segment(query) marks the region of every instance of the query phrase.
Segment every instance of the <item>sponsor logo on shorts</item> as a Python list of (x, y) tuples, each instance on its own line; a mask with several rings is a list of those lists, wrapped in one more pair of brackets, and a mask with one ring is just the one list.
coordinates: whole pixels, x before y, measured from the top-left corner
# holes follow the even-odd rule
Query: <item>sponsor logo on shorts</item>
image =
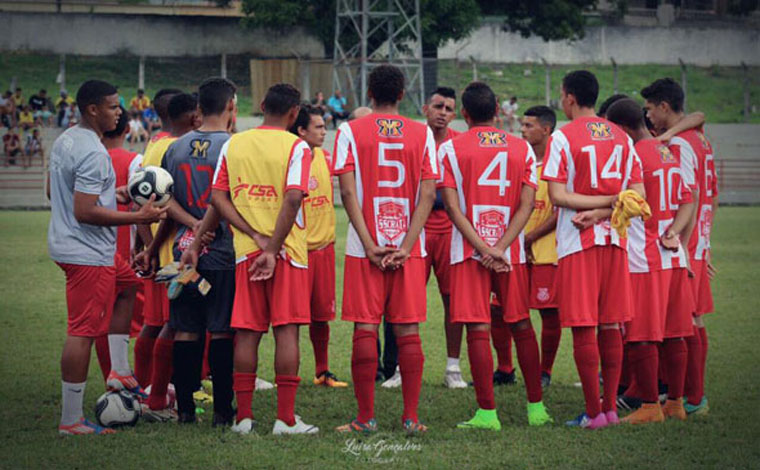
[(591, 122), (587, 124), (587, 129), (589, 132), (592, 140), (610, 140), (614, 138), (611, 128), (607, 123), (601, 122)]
[(505, 219), (504, 214), (496, 210), (489, 210), (480, 213), (476, 222), (476, 230), (479, 236), (490, 245), (493, 246), (500, 239), (504, 232), (505, 228)]
[(390, 241), (394, 241), (402, 235), (406, 233), (408, 229), (408, 223), (404, 206), (393, 201), (389, 201), (380, 204), (378, 208), (377, 223), (377, 230)]
[(403, 122), (399, 119), (391, 119), (381, 118), (376, 120), (378, 127), (378, 133), (380, 136), (387, 137), (398, 138), (403, 137)]
[(507, 146), (506, 134), (504, 132), (492, 131), (485, 131), (477, 133), (479, 140), (480, 138), (479, 146), (484, 147), (503, 147)]

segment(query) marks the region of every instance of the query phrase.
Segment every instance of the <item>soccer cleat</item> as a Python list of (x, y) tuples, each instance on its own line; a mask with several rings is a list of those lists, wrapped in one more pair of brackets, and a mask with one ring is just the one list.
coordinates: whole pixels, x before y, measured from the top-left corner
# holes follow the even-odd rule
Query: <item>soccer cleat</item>
[(177, 420), (179, 424), (194, 424), (197, 422), (196, 415), (194, 412), (180, 412)]
[(319, 432), (319, 428), (317, 426), (305, 424), (297, 414), (295, 417), (295, 423), (293, 426), (289, 426), (284, 422), (278, 419), (276, 420), (272, 431), (273, 435), (294, 434), (315, 434)]
[(605, 413), (604, 413), (606, 417), (607, 423), (607, 425), (611, 426), (620, 424), (620, 420), (618, 416), (617, 411), (609, 411)]
[(548, 388), (551, 384), (551, 374), (546, 372), (542, 371), (541, 376), (541, 383), (542, 389), (544, 389)]
[(114, 391), (125, 390), (131, 393), (141, 400), (147, 399), (148, 395), (138, 382), (134, 375), (128, 375), (122, 376), (117, 374), (115, 371), (111, 370), (106, 381), (106, 386), (108, 391)]
[(688, 415), (706, 415), (709, 411), (709, 405), (706, 396), (703, 396), (699, 404), (697, 405), (692, 405), (686, 401), (684, 405), (684, 409)]
[(509, 372), (505, 372), (497, 369), (493, 375), (493, 385), (514, 385), (516, 382), (515, 372), (514, 369)]
[(463, 380), (461, 370), (458, 365), (453, 365), (446, 368), (444, 379), (444, 385), (448, 388), (452, 389), (456, 389), (467, 388), (468, 384)]
[(492, 410), (478, 409), (476, 412), (474, 417), (467, 421), (459, 423), (455, 426), (459, 429), (482, 429), (496, 431), (501, 431), (501, 425), (496, 410)]
[(640, 408), (621, 420), (623, 423), (636, 424), (657, 423), (665, 421), (665, 417), (659, 404), (660, 403), (643, 403)]
[(414, 421), (410, 419), (406, 419), (403, 423), (403, 427), (404, 431), (408, 434), (421, 434), (427, 432), (428, 428), (425, 425), (418, 421)]
[(350, 423), (336, 427), (335, 431), (343, 433), (354, 432), (369, 434), (377, 431), (377, 424), (374, 418), (367, 422), (363, 423), (357, 419), (352, 420)]
[(380, 385), (384, 388), (397, 388), (401, 386), (402, 381), (400, 369), (397, 365), (394, 375)]
[(155, 410), (151, 409), (146, 403), (141, 404), (143, 420), (144, 419), (148, 422), (161, 422), (178, 421), (178, 414), (176, 409), (170, 408), (166, 408)]
[(193, 393), (193, 398), (196, 403), (203, 404), (213, 404), (213, 396), (205, 391), (205, 389), (199, 389)]
[(245, 418), (239, 422), (234, 424), (230, 427), (231, 431), (241, 435), (255, 434), (256, 421), (250, 418)]
[(528, 421), (530, 426), (541, 426), (553, 422), (553, 418), (547, 412), (543, 402), (538, 402), (534, 403), (527, 403), (527, 407)]
[(687, 414), (683, 403), (681, 399), (672, 400), (668, 399), (662, 407), (663, 415), (667, 418), (672, 418), (677, 419), (683, 421), (687, 420)]
[(580, 415), (572, 420), (566, 422), (565, 424), (570, 427), (577, 427), (594, 430), (602, 428), (608, 426), (607, 418), (605, 413), (600, 413), (593, 419), (589, 417), (585, 412)]
[(335, 375), (328, 370), (323, 372), (318, 376), (313, 379), (313, 383), (319, 386), (323, 386), (331, 388), (343, 388), (348, 387), (348, 383), (346, 382), (339, 381)]
[(633, 411), (641, 407), (643, 401), (638, 398), (622, 395), (618, 395), (616, 402), (617, 408), (628, 411)]
[(235, 424), (235, 417), (236, 413), (233, 408), (231, 415), (225, 415), (221, 413), (214, 411), (212, 421), (212, 427), (220, 427), (218, 426), (226, 427)]
[(203, 389), (206, 393), (210, 395), (213, 394), (213, 383), (211, 379), (204, 379), (202, 380), (201, 381), (201, 385)]
[(115, 430), (97, 425), (83, 417), (78, 421), (71, 425), (59, 425), (59, 435), (77, 435), (94, 434), (99, 435), (116, 434)]
[(265, 380), (261, 379), (257, 377), (255, 383), (255, 388), (257, 391), (270, 390), (274, 388), (276, 386), (271, 383)]

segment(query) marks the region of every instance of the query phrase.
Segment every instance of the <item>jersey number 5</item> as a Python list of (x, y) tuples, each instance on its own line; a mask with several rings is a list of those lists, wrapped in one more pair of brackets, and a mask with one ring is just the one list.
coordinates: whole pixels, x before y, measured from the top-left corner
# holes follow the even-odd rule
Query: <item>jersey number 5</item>
[(378, 165), (381, 167), (389, 167), (395, 169), (397, 173), (396, 179), (392, 180), (378, 180), (378, 187), (395, 188), (401, 187), (405, 180), (405, 168), (402, 162), (390, 159), (387, 153), (389, 151), (403, 150), (404, 146), (403, 143), (394, 143), (380, 142), (378, 149)]

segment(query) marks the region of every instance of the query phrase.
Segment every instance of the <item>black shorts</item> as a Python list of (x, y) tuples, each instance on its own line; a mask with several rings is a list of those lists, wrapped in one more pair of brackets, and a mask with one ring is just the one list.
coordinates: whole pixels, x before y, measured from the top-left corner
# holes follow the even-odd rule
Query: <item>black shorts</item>
[(205, 297), (198, 292), (196, 284), (185, 285), (178, 298), (170, 301), (169, 326), (176, 331), (201, 334), (207, 331), (211, 333), (225, 333), (234, 331), (230, 328), (230, 322), (235, 292), (235, 269), (228, 270), (199, 270), (199, 274), (209, 282), (212, 286)]

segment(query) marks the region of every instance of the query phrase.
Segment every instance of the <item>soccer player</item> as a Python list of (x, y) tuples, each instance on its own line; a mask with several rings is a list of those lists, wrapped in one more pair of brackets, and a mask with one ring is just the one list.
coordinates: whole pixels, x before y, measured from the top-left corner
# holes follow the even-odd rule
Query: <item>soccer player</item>
[(498, 112), (498, 102), (492, 90), (483, 82), (472, 82), (464, 91), (462, 97), (462, 114), (469, 127), (469, 131), (444, 143), (439, 150), (439, 158), (443, 166), (444, 176), (441, 184), (444, 202), (454, 225), (450, 247), (452, 297), (451, 302), (451, 321), (466, 324), (468, 352), (479, 409), (471, 420), (458, 424), (459, 428), (501, 430), (501, 424), (496, 413), (492, 378), (493, 362), (490, 347), (489, 324), (491, 320), (490, 295), (493, 290), (503, 310), (503, 318), (513, 333), (528, 395), (528, 416), (530, 425), (542, 425), (552, 420), (545, 410), (542, 400), (538, 344), (531, 324), (528, 303), (528, 278), (522, 231), (532, 212), (537, 182), (534, 153), (528, 143), (495, 127), (495, 118)]
[(399, 104), (404, 94), (404, 75), (398, 68), (390, 65), (380, 65), (370, 73), (368, 95), (372, 101), (373, 113), (341, 125), (336, 136), (334, 172), (339, 175), (342, 199), (350, 221), (348, 230), (344, 277), (343, 320), (354, 322), (352, 361), (352, 374), (359, 415), (349, 423), (335, 429), (340, 432), (371, 432), (378, 429), (374, 414), (374, 384), (378, 358), (376, 345), (379, 325), (385, 315), (386, 321), (393, 325), (397, 343), (404, 404), (402, 426), (409, 433), (425, 432), (428, 428), (420, 423), (417, 413), (424, 361), (418, 324), (426, 319), (424, 227), (435, 198), (435, 181), (439, 176), (432, 131), (424, 125), (399, 115)]
[[(89, 80), (82, 85), (77, 94), (77, 103), (82, 116), (81, 123), (67, 130), (57, 138), (52, 147), (50, 165), (51, 218), (48, 235), (48, 246), (51, 257), (66, 274), (68, 318), (67, 336), (61, 357), (62, 387), (62, 412), (59, 430), (60, 434), (108, 434), (114, 432), (87, 421), (83, 415), (82, 405), (93, 339), (107, 330), (114, 298), (117, 275), (129, 266), (115, 264), (116, 248), (116, 229), (112, 226), (155, 222), (165, 213), (148, 202), (137, 212), (119, 212), (116, 208), (117, 200), (125, 204), (129, 198), (122, 194), (117, 195), (113, 168), (107, 152), (100, 140), (104, 132), (114, 130), (121, 114), (117, 90), (111, 85), (103, 81)], [(128, 384), (122, 384), (122, 388), (129, 388)]]
[[(557, 214), (552, 205), (548, 193), (548, 184), (543, 180), (539, 180), (533, 212), (525, 228), (524, 242), (529, 261), (530, 295), (529, 306), (539, 311), (542, 321), (541, 344), (541, 377), (542, 387), (548, 387), (551, 383), (551, 373), (561, 337), (561, 330), (556, 293), (556, 275), (557, 265), (556, 236)], [(540, 179), (543, 169), (543, 161), (548, 141), (556, 126), (556, 114), (551, 108), (544, 106), (536, 106), (526, 110), (523, 116), (521, 128), (522, 137), (530, 144), (537, 158), (537, 177)]]
[[(694, 227), (688, 240), (688, 248), (691, 268), (695, 276), (692, 282), (694, 297), (696, 304), (694, 315), (694, 335), (687, 338), (688, 360), (686, 391), (688, 402), (685, 407), (688, 413), (705, 413), (709, 410), (707, 398), (704, 393), (704, 378), (708, 344), (706, 329), (702, 315), (714, 311), (710, 280), (716, 272), (711, 262), (710, 239), (714, 216), (718, 206), (718, 188), (713, 149), (701, 128), (685, 130), (670, 140), (670, 148), (680, 163), (683, 181), (691, 187), (696, 202)], [(681, 123), (685, 118), (683, 114), (684, 93), (679, 84), (670, 78), (657, 80), (642, 90), (648, 117), (657, 128), (668, 129)]]
[(298, 375), (299, 359), (298, 333), (300, 324), (310, 324), (309, 297), (297, 293), (308, 286), (308, 249), (303, 203), (308, 187), (311, 153), (307, 144), (289, 132), (299, 113), (300, 92), (290, 84), (276, 84), (269, 89), (261, 105), (264, 116), (263, 126), (233, 135), (222, 150), (214, 177), (211, 201), (216, 211), (233, 226), (235, 256), (237, 261), (235, 295), (231, 323), (236, 332), (233, 385), (237, 400), (237, 419), (231, 430), (241, 434), (250, 434), (255, 427), (251, 405), (256, 379), (259, 342), (271, 325), (275, 339), (275, 367), (277, 390), (277, 416), (272, 434), (310, 434), (318, 432), (318, 427), (304, 423), (294, 412), (296, 394), (300, 379)]
[[(620, 324), (630, 316), (631, 291), (625, 240), (610, 225), (611, 208), (621, 191), (630, 188), (644, 195), (640, 169), (631, 139), (618, 127), (595, 115), (594, 108), (598, 95), (598, 81), (592, 73), (580, 70), (571, 72), (562, 79), (561, 98), (563, 110), (571, 122), (552, 134), (547, 150), (542, 178), (549, 182), (549, 195), (553, 205), (560, 208), (556, 230), (558, 259), (557, 281), (560, 319), (562, 326), (572, 328), (574, 355), (586, 402), (586, 412), (566, 424), (596, 429), (619, 422), (615, 402), (622, 367), (623, 347)], [(601, 359), (604, 396), (600, 407), (598, 374)]]
[[(686, 415), (682, 401), (687, 351), (683, 338), (692, 335), (691, 313), (694, 309), (688, 274), (686, 254), (679, 239), (690, 223), (694, 206), (689, 188), (681, 181), (679, 162), (667, 147), (652, 137), (646, 126), (641, 105), (630, 99), (621, 99), (609, 107), (607, 114), (608, 119), (623, 129), (633, 140), (641, 163), (647, 199), (652, 215), (645, 223), (641, 218), (634, 218), (628, 231), (628, 256), (633, 292), (633, 319), (626, 323), (625, 334), (632, 374), (643, 405), (621, 421), (637, 424), (664, 421), (666, 415), (686, 420)], [(658, 399), (658, 343), (662, 345), (667, 374), (668, 400), (662, 408)]]
[(311, 310), (311, 320), (309, 331), (315, 358), (315, 373), (314, 384), (329, 387), (347, 387), (348, 383), (340, 381), (329, 369), (328, 348), (330, 333), (329, 322), (335, 319), (335, 254), (334, 249), (336, 221), (335, 217), (333, 189), (328, 152), (322, 148), (326, 133), (326, 126), (321, 108), (304, 103), (301, 108), (297, 118), (290, 131), (308, 144), (312, 154), (312, 158), (309, 181), (309, 196), (304, 200), (305, 216), (307, 223), (307, 240), (309, 256), (308, 268), (309, 272), (309, 291)]

